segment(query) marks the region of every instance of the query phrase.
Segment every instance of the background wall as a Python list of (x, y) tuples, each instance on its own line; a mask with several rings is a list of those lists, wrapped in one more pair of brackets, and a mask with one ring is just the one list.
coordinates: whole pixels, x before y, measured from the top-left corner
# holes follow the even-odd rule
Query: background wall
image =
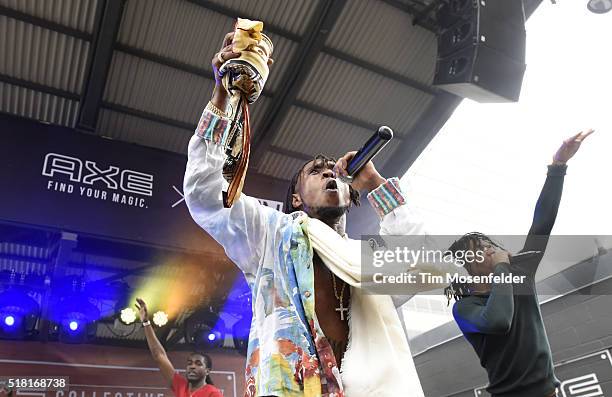
[[(174, 396), (166, 385), (151, 357), (148, 350), (96, 345), (80, 345), (2, 340), (0, 344), (0, 376), (14, 375), (33, 376), (70, 376), (71, 390), (78, 394), (57, 395), (56, 392), (47, 393), (48, 396), (71, 397), (166, 397)], [(212, 381), (223, 391), (225, 396), (243, 396), (244, 372), (244, 357), (231, 351), (209, 354), (213, 361)], [(169, 352), (169, 357), (177, 370), (185, 370), (188, 352)]]

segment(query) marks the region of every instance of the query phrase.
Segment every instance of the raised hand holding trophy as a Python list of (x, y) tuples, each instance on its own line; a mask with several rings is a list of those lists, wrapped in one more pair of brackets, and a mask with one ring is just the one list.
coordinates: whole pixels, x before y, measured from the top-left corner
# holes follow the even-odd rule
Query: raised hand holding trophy
[(241, 54), (238, 58), (231, 59), (223, 63), (219, 70), (224, 88), (230, 93), (232, 127), (226, 141), (226, 153), (227, 157), (223, 169), (223, 174), (229, 185), (227, 192), (224, 192), (224, 205), (230, 208), (239, 197), (242, 190), (248, 165), (250, 146), (250, 128), (249, 105), (255, 102), (259, 98), (267, 80), (269, 73), (268, 63), (273, 51), (273, 45), (270, 39), (262, 32), (264, 22), (238, 18), (235, 27), (234, 37), (232, 43), (232, 50)]

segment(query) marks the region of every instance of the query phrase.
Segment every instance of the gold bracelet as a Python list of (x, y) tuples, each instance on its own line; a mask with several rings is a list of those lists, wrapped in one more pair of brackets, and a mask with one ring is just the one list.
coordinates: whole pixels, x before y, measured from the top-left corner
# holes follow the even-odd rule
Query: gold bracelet
[(227, 117), (226, 113), (217, 107), (211, 102), (209, 101), (205, 109), (208, 111), (209, 111), (219, 117), (227, 118)]

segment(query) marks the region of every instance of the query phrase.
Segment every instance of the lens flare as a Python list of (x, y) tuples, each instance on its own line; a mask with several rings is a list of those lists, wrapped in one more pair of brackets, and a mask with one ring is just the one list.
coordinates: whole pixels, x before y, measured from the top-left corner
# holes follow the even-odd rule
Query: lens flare
[(121, 311), (120, 318), (122, 322), (126, 324), (127, 325), (132, 324), (136, 319), (136, 312), (131, 308), (126, 308), (122, 310)]
[(9, 315), (10, 316), (6, 316), (4, 321), (7, 326), (13, 326), (15, 323), (15, 318), (13, 316)]
[(153, 314), (153, 322), (159, 327), (161, 327), (168, 323), (168, 316), (165, 312), (161, 311), (159, 311)]

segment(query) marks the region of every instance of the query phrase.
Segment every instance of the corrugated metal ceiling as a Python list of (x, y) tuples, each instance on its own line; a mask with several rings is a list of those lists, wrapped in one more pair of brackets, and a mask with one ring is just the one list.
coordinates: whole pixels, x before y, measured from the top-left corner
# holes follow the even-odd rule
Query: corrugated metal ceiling
[[(437, 45), (436, 37), (430, 32), (418, 26), (412, 26), (412, 16), (378, 0), (361, 0), (349, 2), (345, 7), (336, 25), (330, 34), (326, 44), (330, 47), (344, 52), (393, 72), (418, 81), (424, 84), (431, 84), (435, 68)], [(384, 23), (373, 23), (373, 21), (384, 21)]]
[(80, 93), (83, 83), (83, 79), (89, 46), (88, 42), (45, 29), (4, 16), (0, 16), (0, 73), (16, 78), (75, 93)]
[(0, 112), (4, 112), (45, 122), (65, 126), (74, 126), (76, 122), (79, 106), (79, 102), (61, 97), (44, 93), (14, 85), (4, 83), (0, 81)]
[(4, 0), (0, 0), (0, 6), (6, 7), (15, 10), (37, 17), (43, 18), (56, 23), (86, 32), (92, 33), (94, 29), (96, 8), (99, 0)]
[(214, 86), (214, 81), (194, 74), (176, 70), (160, 64), (115, 51), (112, 63), (104, 97), (105, 101), (150, 113), (181, 122), (192, 124), (196, 124), (202, 109), (202, 104), (206, 104)]
[[(300, 152), (312, 157), (318, 154), (326, 154), (337, 158), (345, 154), (344, 147), (360, 147), (372, 134), (371, 130), (356, 126), (331, 117), (324, 116), (294, 105), (290, 110), (273, 142), (274, 146), (285, 148), (291, 151)], [(384, 163), (386, 156), (391, 152), (390, 147), (380, 153), (375, 160), (377, 166)], [(286, 179), (290, 178), (295, 170), (289, 167), (284, 175), (278, 177)], [(319, 137), (324, 134), (325, 140)]]
[(305, 85), (297, 99), (364, 121), (380, 125), (387, 125), (394, 129), (399, 136), (406, 136), (428, 105), (433, 96), (378, 74), (326, 54), (321, 54), (312, 69), (308, 80), (310, 84)]
[(140, 117), (136, 117), (105, 109), (102, 109), (98, 123), (98, 129), (102, 135), (114, 139), (181, 153), (185, 151), (191, 134), (188, 130), (149, 120)]
[[(280, 0), (243, 1), (239, 0), (128, 0), (124, 9), (105, 87), (96, 133), (111, 137), (184, 154), (190, 128), (195, 125), (213, 87), (210, 61), (225, 33), (231, 29), (234, 17), (243, 16), (263, 19), (275, 44), (275, 62), (264, 96), (252, 111), (255, 136), (263, 119), (269, 119), (275, 93), (295, 75), (289, 67), (309, 33), (307, 29), (319, 15), (321, 0), (284, 1)], [(363, 127), (384, 124), (392, 126), (399, 135), (406, 136), (431, 101), (434, 91), (428, 91), (435, 59), (435, 37), (433, 33), (411, 23), (411, 16), (386, 2), (377, 0), (358, 0), (347, 2), (297, 97), (297, 106), (310, 112), (309, 123), (334, 125), (329, 118), (342, 120), (342, 129), (334, 153), (354, 149), (367, 134)], [(88, 58), (98, 2), (93, 0), (49, 1), (18, 1), (0, 0), (0, 74), (3, 102), (0, 106), (1, 111), (74, 127), (78, 114), (78, 99), (83, 90)], [(285, 156), (293, 152), (300, 162), (315, 149), (290, 143), (301, 140), (304, 128), (289, 114), (273, 116), (282, 118), (282, 139), (275, 139), (280, 133), (270, 133), (272, 145), (262, 167), (256, 171), (265, 175), (286, 177), (286, 164), (268, 161), (272, 153)], [(330, 129), (311, 130), (314, 142), (323, 142)], [(320, 146), (315, 151), (330, 151)]]

